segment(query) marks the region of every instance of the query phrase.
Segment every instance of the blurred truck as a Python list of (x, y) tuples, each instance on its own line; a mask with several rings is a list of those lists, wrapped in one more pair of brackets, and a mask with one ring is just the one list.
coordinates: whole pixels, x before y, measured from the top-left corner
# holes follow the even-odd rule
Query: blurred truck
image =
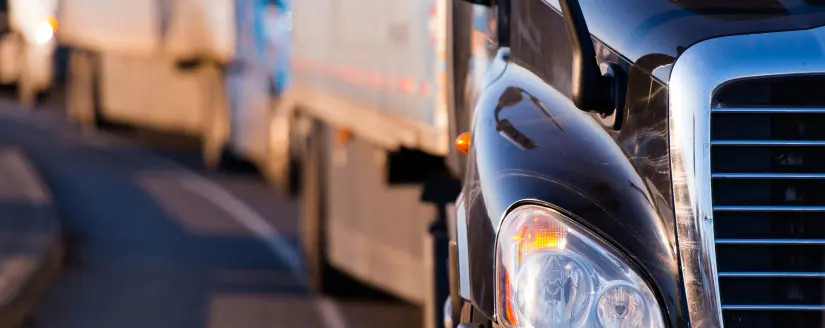
[(433, 271), (445, 268), (447, 255), (434, 248), (429, 230), (437, 230), (444, 205), (457, 195), (457, 182), (451, 179), (445, 160), (450, 148), (449, 112), (452, 101), (450, 20), (451, 0), (401, 1), (371, 0), (304, 0), (293, 3), (292, 24), (292, 85), (287, 88), (267, 121), (268, 136), (263, 167), (271, 179), (287, 189), (290, 176), (298, 178), (303, 212), (303, 244), (312, 285), (321, 292), (328, 289), (331, 276), (342, 273), (413, 303), (423, 305), (430, 315), (439, 307)]
[(284, 1), (278, 0), (62, 0), (59, 15), (61, 26), (58, 38), (70, 47), (67, 84), (67, 101), (69, 117), (88, 125), (115, 123), (202, 137), (204, 163), (211, 167), (220, 167), (229, 154), (245, 156), (248, 142), (247, 138), (264, 138), (250, 131), (234, 128), (248, 125), (247, 121), (262, 120), (270, 108), (273, 95), (287, 82), (284, 60), (277, 57), (285, 50), (275, 48), (289, 43), (282, 39), (289, 34), (278, 29), (287, 29), (288, 12)]
[(54, 56), (57, 46), (54, 36), (59, 23), (55, 17), (58, 4), (57, 0), (0, 0), (0, 84), (16, 84), (19, 100), (26, 105), (32, 105), (38, 94), (50, 88), (52, 84), (54, 73)]

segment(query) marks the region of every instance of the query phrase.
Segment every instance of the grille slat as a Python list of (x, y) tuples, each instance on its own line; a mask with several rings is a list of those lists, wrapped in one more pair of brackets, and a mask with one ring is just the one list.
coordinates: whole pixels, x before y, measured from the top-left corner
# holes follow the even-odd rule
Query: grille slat
[(768, 304), (764, 305), (722, 305), (723, 310), (736, 310), (759, 311), (771, 310), (792, 311), (825, 311), (825, 305), (775, 305)]
[(825, 179), (825, 173), (713, 173), (711, 178), (718, 179)]
[(712, 210), (722, 212), (825, 212), (825, 206), (763, 206), (753, 205), (751, 206), (714, 206)]
[[(770, 244), (753, 244), (749, 245), (735, 244), (719, 244), (715, 247), (717, 251), (717, 264), (719, 272), (816, 272), (825, 271), (825, 257), (821, 256), (825, 253), (825, 245), (795, 244), (774, 245)], [(720, 284), (724, 285), (725, 281)]]
[(716, 238), (716, 244), (745, 245), (825, 245), (825, 239), (732, 239)]
[(825, 278), (825, 272), (755, 272), (719, 272), (718, 275), (721, 278), (733, 277), (746, 278), (790, 278), (788, 277), (797, 278)]
[(723, 108), (713, 108), (711, 112), (716, 113), (748, 114), (791, 114), (795, 113), (806, 114), (825, 114), (825, 108), (789, 107), (741, 107), (737, 108), (731, 107), (727, 107)]
[(823, 85), (825, 76), (805, 76), (804, 81), (797, 77), (755, 79), (727, 83), (716, 93), (711, 108), (711, 181), (718, 277), (724, 324), (728, 327), (820, 327), (825, 321), (825, 97), (808, 97), (801, 85)]
[(711, 146), (818, 146), (825, 146), (825, 140), (711, 140)]

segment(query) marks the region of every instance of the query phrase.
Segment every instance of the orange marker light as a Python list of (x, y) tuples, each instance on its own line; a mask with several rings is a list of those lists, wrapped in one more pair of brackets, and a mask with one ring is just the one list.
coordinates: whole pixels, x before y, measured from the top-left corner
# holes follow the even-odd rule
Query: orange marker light
[(54, 31), (57, 31), (58, 27), (58, 20), (56, 19), (57, 18), (53, 16), (48, 18), (48, 22)]
[(345, 129), (339, 129), (336, 134), (336, 138), (339, 143), (342, 144), (346, 144), (350, 141), (351, 137), (351, 133), (349, 130)]
[(456, 138), (455, 142), (455, 146), (457, 150), (463, 154), (468, 154), (470, 148), (471, 140), (471, 134), (468, 132), (463, 132), (465, 133), (462, 133)]
[(509, 275), (506, 271), (504, 274), (505, 282), (504, 286), (505, 286), (505, 319), (513, 326), (518, 326), (518, 321), (516, 317), (515, 312), (513, 308), (513, 296), (511, 290), (511, 285)]

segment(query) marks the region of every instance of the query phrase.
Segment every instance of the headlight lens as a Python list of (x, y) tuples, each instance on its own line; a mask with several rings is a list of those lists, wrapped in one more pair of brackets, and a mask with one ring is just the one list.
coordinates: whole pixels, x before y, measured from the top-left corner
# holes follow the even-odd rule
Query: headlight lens
[(34, 35), (36, 44), (43, 45), (49, 42), (54, 36), (56, 24), (56, 19), (53, 24), (51, 20), (43, 20), (37, 24), (34, 31)]
[(497, 247), (497, 317), (507, 327), (543, 328), (548, 327), (662, 328), (664, 324), (659, 305), (649, 287), (633, 270), (602, 242), (573, 224), (563, 215), (549, 208), (533, 205), (525, 205), (514, 210), (506, 216), (499, 232)]

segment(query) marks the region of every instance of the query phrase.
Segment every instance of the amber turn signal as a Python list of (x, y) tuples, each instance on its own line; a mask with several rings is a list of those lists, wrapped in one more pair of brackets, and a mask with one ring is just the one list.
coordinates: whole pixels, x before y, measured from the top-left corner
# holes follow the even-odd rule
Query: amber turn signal
[(56, 17), (52, 16), (47, 19), (48, 22), (52, 28), (53, 31), (57, 31), (58, 27), (58, 21)]
[(463, 154), (468, 154), (470, 148), (471, 138), (471, 134), (468, 132), (463, 132), (465, 133), (461, 133), (456, 139), (455, 142), (455, 146), (457, 150)]
[(340, 144), (344, 145), (348, 143), (350, 141), (351, 137), (351, 132), (347, 129), (338, 129), (336, 135), (336, 139)]

